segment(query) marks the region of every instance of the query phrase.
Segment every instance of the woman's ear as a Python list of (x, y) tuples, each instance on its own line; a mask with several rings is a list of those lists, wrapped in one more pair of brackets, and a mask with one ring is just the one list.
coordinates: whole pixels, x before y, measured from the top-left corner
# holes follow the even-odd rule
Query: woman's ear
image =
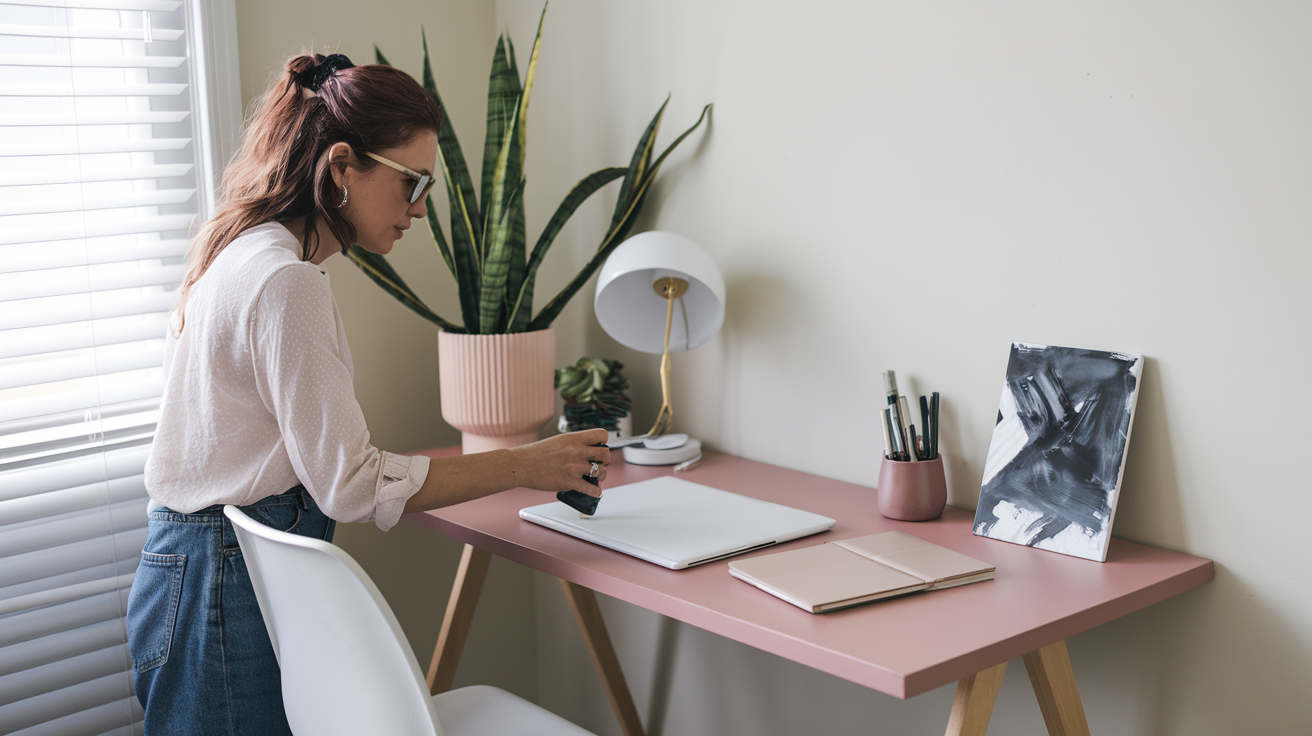
[(334, 182), (339, 188), (347, 186), (347, 170), (354, 167), (356, 162), (353, 150), (349, 144), (340, 141), (331, 145), (327, 152), (330, 164), (330, 171)]

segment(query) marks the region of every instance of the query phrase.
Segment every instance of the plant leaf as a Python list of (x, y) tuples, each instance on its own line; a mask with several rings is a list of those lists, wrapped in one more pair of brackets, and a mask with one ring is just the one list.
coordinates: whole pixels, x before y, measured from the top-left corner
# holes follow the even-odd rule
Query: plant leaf
[[(511, 186), (522, 178), (524, 154), (520, 132), (523, 128), (514, 122), (523, 108), (522, 93), (513, 42), (504, 34), (497, 42), (489, 82), (485, 145), (481, 185), (481, 198), (483, 210), (482, 232), (480, 238), (484, 275), (483, 289), (491, 288), (505, 295), (519, 292), (523, 282), (525, 270), (525, 220), (522, 201), (508, 211), (506, 198)], [(497, 283), (489, 284), (487, 263), (493, 249), (491, 234), (503, 218), (508, 216), (509, 229), (503, 231), (497, 246), (506, 250), (497, 254)], [(487, 322), (486, 305), (480, 296), (480, 330)], [(509, 331), (509, 323), (499, 316), (497, 332)], [(502, 279), (502, 263), (506, 267)]]
[[(509, 178), (515, 164), (518, 106), (514, 106), (504, 125), (505, 133), (502, 144), (490, 173), (491, 187), (484, 203), (485, 227), (483, 242), (486, 249), (482, 278), (482, 292), (480, 298), (480, 329), (482, 333), (507, 331), (501, 315), (508, 315), (504, 304), (511, 267), (517, 251), (522, 262), (523, 243), (514, 243), (515, 208), (522, 208), (523, 177)], [(521, 197), (516, 199), (516, 189)], [(490, 174), (485, 168), (485, 177)]]
[[(548, 4), (544, 3), (539, 22), (521, 95), (518, 120), (519, 146), (519, 166), (522, 173), (526, 154), (527, 132), (527, 114), (530, 97), (534, 81), (540, 51), (543, 25)], [(514, 65), (513, 48), (512, 44), (511, 49), (511, 64)]]
[(622, 185), (612, 218), (611, 229), (623, 218), (623, 214), (628, 211), (633, 203), (634, 190), (645, 174), (650, 161), (655, 140), (666, 108), (670, 99), (668, 95), (666, 99), (653, 117), (640, 139), (633, 153), (626, 177)]
[(383, 54), (377, 45), (375, 43), (374, 48), (376, 60), (376, 63), (381, 65), (392, 66)]
[(507, 141), (516, 139), (513, 120), (520, 105), (521, 88), (517, 69), (512, 65), (513, 45), (507, 52), (508, 39), (503, 35), (497, 41), (489, 80), (485, 139), (483, 155), (480, 198), (483, 208), (480, 260), (486, 260), (490, 248), (486, 240), (487, 232), (499, 221), (499, 213), (491, 212), (495, 208), (504, 207), (505, 201), (497, 202), (493, 192), (500, 166), (503, 193), (518, 180), (523, 171), (519, 171), (521, 158), (515, 150), (513, 159), (507, 159), (508, 166), (501, 163), (503, 150)]
[(437, 217), (431, 193), (426, 196), (426, 221), (428, 225), (430, 234), (436, 244), (443, 259), (454, 279), (458, 285), (460, 280), (454, 260)]
[(612, 167), (592, 173), (574, 185), (548, 222), (535, 245), (528, 263), (524, 284), (512, 307), (512, 323), (523, 314), (525, 325), (520, 331), (528, 328), (528, 317), (532, 304), (532, 291), (537, 271), (559, 232), (581, 204), (602, 187), (625, 174), (626, 169), (619, 167)]
[(506, 290), (505, 286), (511, 252), (508, 242), (516, 205), (521, 204), (525, 181), (521, 179), (510, 195), (509, 206), (501, 210), (487, 238), (490, 244), (489, 254), (484, 269), (484, 281), (480, 306), (480, 333), (485, 334), (506, 332), (507, 319)]
[(382, 255), (369, 252), (355, 245), (346, 250), (347, 257), (384, 290), (403, 304), (419, 315), (449, 332), (463, 332), (464, 329), (447, 321), (428, 308), (404, 282)]
[[(515, 305), (509, 305), (507, 332), (522, 332), (527, 329), (531, 316), (534, 275), (529, 272), (526, 255), (526, 235), (524, 205), (522, 200), (513, 213), (514, 220), (510, 237), (511, 251), (506, 288), (507, 297), (515, 299)], [(515, 133), (516, 143), (511, 153), (512, 157), (517, 156), (517, 165), (509, 174), (523, 176), (526, 154), (527, 132), (527, 112), (541, 46), (542, 31), (547, 7), (544, 3), (533, 45), (524, 84), (520, 94)], [(507, 39), (510, 66), (517, 71), (513, 44)]]
[(453, 256), (463, 317), (471, 332), (477, 333), (478, 317), (478, 300), (482, 285), (481, 265), (478, 260), (478, 251), (474, 238), (474, 228), (464, 199), (459, 196), (459, 185), (454, 182), (452, 172), (443, 151), (439, 147), (438, 160), (447, 190), (451, 214)]
[[(506, 284), (506, 292), (507, 300), (523, 292), (527, 275), (525, 207), (521, 196), (518, 202), (511, 210), (511, 228), (508, 241), (510, 249), (509, 266)], [(507, 332), (523, 332), (527, 327), (530, 315), (520, 316), (511, 310), (508, 321)], [(530, 305), (532, 286), (531, 282), (528, 286)]]
[[(423, 47), (422, 85), (443, 111), (444, 119), (438, 134), (438, 158), (449, 200), (451, 227), (451, 265), (456, 279), (462, 315), (466, 328), (471, 332), (477, 332), (481, 283), (481, 258), (474, 223), (481, 221), (479, 208), (468, 169), (451, 121), (441, 100), (432, 72), (425, 34), (421, 28)], [(430, 229), (436, 220), (430, 217)], [(435, 236), (441, 250), (442, 241)]]
[(531, 314), (536, 274), (528, 271), (526, 266), (521, 276), (516, 280), (512, 271), (512, 277), (509, 281), (507, 294), (515, 298), (514, 304), (508, 304), (510, 317), (507, 332), (515, 333), (528, 331), (531, 320)]
[[(528, 327), (529, 331), (544, 329), (550, 325), (568, 302), (589, 279), (623, 240), (639, 213), (647, 191), (665, 158), (689, 135), (703, 122), (712, 107), (708, 104), (703, 109), (696, 122), (679, 136), (646, 170), (636, 189), (630, 189), (632, 203), (613, 224), (594, 255), (580, 272), (534, 318)], [(639, 149), (643, 148), (644, 141), (640, 141)]]
[(650, 166), (640, 183), (629, 211), (619, 222), (614, 224), (599, 249), (613, 248), (623, 241), (635, 222), (651, 183), (655, 178), (661, 165), (671, 152), (700, 125), (713, 106), (709, 103), (703, 109), (696, 122), (673, 141)]

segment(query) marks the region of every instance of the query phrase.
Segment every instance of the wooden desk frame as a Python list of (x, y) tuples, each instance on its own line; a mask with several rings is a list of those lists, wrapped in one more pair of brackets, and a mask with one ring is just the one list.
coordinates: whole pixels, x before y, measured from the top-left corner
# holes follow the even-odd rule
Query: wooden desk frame
[[(432, 695), (450, 690), (492, 557), (492, 553), (465, 544), (435, 649), (427, 674), (427, 683)], [(1059, 641), (1025, 654), (1023, 658), (1050, 736), (1089, 736), (1089, 731), (1065, 642)], [(592, 590), (560, 578), (562, 587), (578, 622), (607, 695), (625, 736), (644, 736), (645, 732)], [(984, 736), (991, 716), (1007, 665), (1005, 661), (959, 681), (945, 736)]]

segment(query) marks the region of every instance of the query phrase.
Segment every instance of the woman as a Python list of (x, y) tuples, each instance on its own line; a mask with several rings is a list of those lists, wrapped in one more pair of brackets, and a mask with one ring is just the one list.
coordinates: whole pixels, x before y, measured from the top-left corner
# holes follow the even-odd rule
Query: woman
[(601, 495), (583, 476), (603, 481), (609, 457), (604, 429), (564, 435), (510, 450), (435, 460), (397, 455), (374, 448), (352, 388), (352, 364), (341, 320), (321, 264), (348, 244), (386, 255), (415, 218), (422, 218), (435, 164), (440, 111), (430, 96), (405, 73), (379, 65), (353, 67), (344, 55), (295, 57), (261, 100), (239, 152), (224, 174), (219, 208), (194, 241), (165, 346), (165, 385), (155, 441), (144, 475), (151, 502), (148, 539), (129, 599), (129, 642), (147, 734), (290, 734), (283, 713), (278, 669), (232, 528), (220, 509), (233, 503), (272, 528), (330, 540), (335, 522), (373, 522), (386, 531), (405, 513), (435, 508), (522, 486), (549, 492), (572, 490)]

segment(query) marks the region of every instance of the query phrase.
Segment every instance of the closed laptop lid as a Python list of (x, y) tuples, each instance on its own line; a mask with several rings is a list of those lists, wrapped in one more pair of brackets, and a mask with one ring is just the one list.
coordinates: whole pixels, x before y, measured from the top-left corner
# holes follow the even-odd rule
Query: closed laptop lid
[(677, 570), (827, 530), (835, 524), (834, 519), (668, 476), (606, 489), (595, 516), (582, 519), (577, 511), (558, 501), (520, 510), (520, 518), (666, 567)]

